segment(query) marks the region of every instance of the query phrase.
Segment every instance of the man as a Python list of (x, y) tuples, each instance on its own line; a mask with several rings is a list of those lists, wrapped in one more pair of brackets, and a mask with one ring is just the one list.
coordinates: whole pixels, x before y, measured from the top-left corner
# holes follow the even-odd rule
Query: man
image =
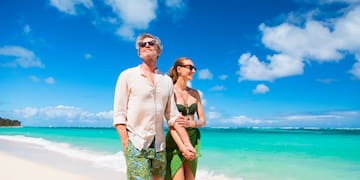
[(162, 47), (160, 39), (150, 34), (146, 33), (139, 36), (136, 41), (136, 47), (139, 56), (143, 62), (138, 66), (124, 70), (119, 76), (115, 90), (114, 103), (114, 118), (113, 123), (121, 139), (122, 145), (125, 155), (127, 167), (127, 173), (128, 179), (161, 180), (165, 177), (166, 166), (165, 142), (164, 131), (164, 116), (168, 123), (169, 127), (174, 127), (182, 139), (183, 143), (179, 145), (180, 149), (186, 158), (191, 159), (195, 158), (195, 150), (191, 144), (185, 129), (178, 125), (176, 121), (183, 120), (183, 116), (179, 114), (175, 103), (172, 80), (167, 75), (159, 73), (157, 69), (157, 61), (162, 51)]

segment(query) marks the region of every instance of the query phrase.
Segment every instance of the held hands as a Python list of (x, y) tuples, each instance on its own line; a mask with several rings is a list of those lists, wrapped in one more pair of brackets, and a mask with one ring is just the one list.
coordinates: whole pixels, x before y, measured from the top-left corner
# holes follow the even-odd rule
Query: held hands
[[(194, 147), (192, 145), (189, 140), (188, 140), (184, 142), (184, 140), (181, 144), (177, 143), (180, 151), (181, 151), (183, 156), (188, 160), (194, 160), (196, 157), (196, 151)], [(179, 115), (176, 121), (176, 124), (180, 126), (185, 128), (190, 127), (191, 127), (189, 122), (192, 122), (190, 121), (182, 115)]]
[(188, 160), (194, 160), (196, 157), (196, 151), (194, 147), (190, 144), (184, 144), (184, 147), (179, 149), (181, 150), (183, 156)]

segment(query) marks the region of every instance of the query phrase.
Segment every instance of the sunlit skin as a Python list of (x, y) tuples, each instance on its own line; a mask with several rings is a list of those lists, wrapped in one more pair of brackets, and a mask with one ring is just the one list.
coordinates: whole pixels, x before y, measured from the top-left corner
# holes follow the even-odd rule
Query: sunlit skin
[[(152, 79), (153, 81), (153, 76), (157, 66), (158, 55), (159, 57), (161, 53), (161, 50), (155, 45), (152, 46), (147, 43), (145, 47), (140, 47), (139, 51), (138, 52), (139, 57), (142, 59), (143, 63), (141, 66), (141, 68), (145, 71), (143, 72), (149, 73), (151, 81)], [(149, 37), (147, 37), (142, 41), (145, 42), (149, 42), (153, 41), (153, 39)]]
[[(144, 71), (145, 75), (149, 77), (149, 78), (152, 82), (154, 85), (154, 74), (157, 67), (157, 64), (158, 56), (160, 56), (161, 52), (160, 48), (156, 45), (151, 46), (149, 43), (145, 43), (147, 44), (144, 47), (140, 47), (139, 50), (138, 54), (140, 58), (141, 58), (143, 62), (141, 65), (141, 69)], [(182, 153), (186, 159), (195, 159), (196, 155), (196, 152), (191, 143), (186, 143), (182, 142), (184, 143), (178, 144), (178, 145)], [(153, 42), (155, 40), (149, 37), (147, 37), (142, 40), (142, 42)], [(181, 115), (178, 119), (179, 122), (183, 122), (185, 118)], [(176, 127), (180, 124), (176, 123), (175, 125)], [(183, 132), (186, 133), (186, 131)]]
[[(157, 61), (161, 53), (161, 49), (157, 43), (157, 41), (150, 37), (146, 37), (140, 41), (137, 47), (138, 51), (138, 55), (142, 61), (140, 68), (146, 77), (155, 85), (155, 75), (157, 67)], [(179, 145), (181, 151), (185, 158), (190, 159), (195, 158), (196, 152), (194, 148), (191, 144), (187, 133), (185, 129), (176, 122), (173, 127), (176, 131), (182, 138), (183, 143)], [(126, 128), (126, 125), (118, 124), (115, 126), (121, 138), (122, 144), (125, 150), (129, 139)], [(152, 179), (155, 180), (161, 180), (164, 178), (156, 176), (153, 176)], [(180, 115), (177, 118), (177, 120), (184, 119), (184, 116)]]
[[(175, 93), (177, 104), (189, 105), (197, 102), (198, 107), (197, 112), (198, 120), (201, 124), (201, 126), (205, 126), (205, 117), (203, 108), (200, 96), (197, 90), (188, 87), (187, 82), (193, 79), (193, 75), (194, 75), (196, 71), (195, 67), (193, 63), (190, 59), (185, 59), (181, 62), (182, 66), (177, 66), (176, 71), (178, 75), (178, 79), (174, 85), (175, 89)], [(195, 179), (190, 166), (187, 159), (185, 160), (180, 168), (173, 177), (173, 180), (191, 180)], [(193, 128), (197, 128), (197, 124), (194, 119), (194, 115), (189, 115), (184, 119), (178, 119), (177, 122), (180, 125), (186, 128), (190, 127)], [(175, 130), (171, 130), (170, 132), (176, 143), (181, 138), (179, 138)], [(195, 159), (197, 157), (192, 157)], [(189, 160), (193, 160), (193, 159), (189, 159)]]

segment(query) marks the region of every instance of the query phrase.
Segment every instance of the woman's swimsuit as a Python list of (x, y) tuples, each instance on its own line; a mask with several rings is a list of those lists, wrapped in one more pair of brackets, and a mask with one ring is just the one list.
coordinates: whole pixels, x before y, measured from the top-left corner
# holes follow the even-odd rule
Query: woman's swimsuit
[[(185, 159), (179, 149), (177, 145), (173, 139), (170, 133), (168, 132), (166, 136), (166, 145), (167, 165), (165, 179), (166, 180), (171, 180), (172, 178), (182, 165)], [(200, 131), (196, 128), (186, 128), (186, 130), (189, 136), (190, 140), (191, 143), (196, 150), (197, 157), (193, 160), (189, 161), (188, 159), (188, 163), (191, 169), (194, 176), (195, 177), (197, 166), (198, 158), (200, 155)], [(193, 103), (187, 108), (182, 104), (177, 104), (178, 111), (184, 116), (190, 115), (194, 115), (197, 109), (197, 103)]]

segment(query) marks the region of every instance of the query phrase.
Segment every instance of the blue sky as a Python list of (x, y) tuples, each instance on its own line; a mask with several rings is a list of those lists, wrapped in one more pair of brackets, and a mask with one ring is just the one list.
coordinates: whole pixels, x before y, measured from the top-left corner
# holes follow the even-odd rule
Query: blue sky
[(207, 127), (315, 127), (360, 128), (360, 0), (299, 0), (289, 1), (277, 0), (273, 1), (263, 0), (241, 1), (227, 0), (215, 1), (171, 0), (61, 0), (35, 0), (31, 1), (9, 0), (2, 0), (0, 6), (0, 98), (0, 116), (21, 120), (24, 126), (111, 126), (114, 89), (118, 74), (123, 70), (141, 63), (135, 50), (134, 39), (140, 33), (149, 32), (159, 36), (162, 41), (164, 48), (158, 64), (161, 71), (166, 72), (177, 57), (186, 56), (193, 60), (198, 70), (190, 84), (201, 92), (207, 119)]

